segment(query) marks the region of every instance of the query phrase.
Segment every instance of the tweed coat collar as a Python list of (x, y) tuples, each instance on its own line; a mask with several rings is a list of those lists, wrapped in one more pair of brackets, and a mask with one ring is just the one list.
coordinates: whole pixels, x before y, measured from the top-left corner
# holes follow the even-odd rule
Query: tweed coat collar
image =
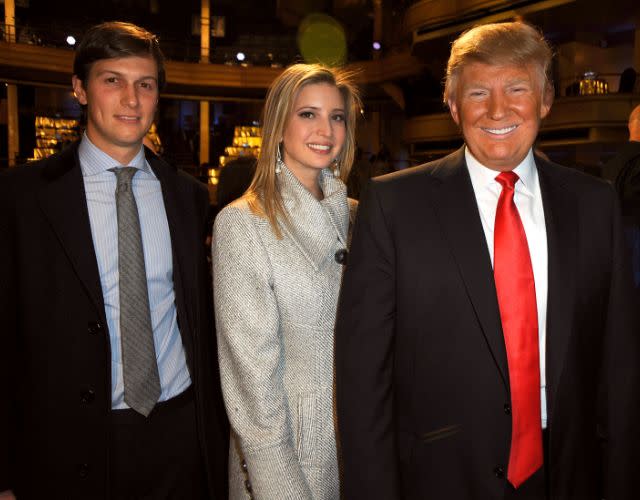
[(341, 180), (335, 177), (330, 169), (323, 169), (319, 176), (319, 184), (324, 196), (323, 200), (317, 200), (285, 166), (277, 177), (281, 194), (289, 219), (288, 223), (281, 223), (281, 228), (284, 234), (291, 238), (301, 252), (309, 261), (315, 270), (319, 271), (329, 262), (333, 262), (338, 243), (345, 249), (347, 245), (347, 235), (349, 220), (349, 209), (346, 186)]

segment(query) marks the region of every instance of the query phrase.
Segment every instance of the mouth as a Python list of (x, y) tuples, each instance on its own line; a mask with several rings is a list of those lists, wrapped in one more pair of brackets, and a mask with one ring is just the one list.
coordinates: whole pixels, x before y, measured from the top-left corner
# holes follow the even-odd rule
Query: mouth
[(140, 121), (140, 117), (136, 116), (120, 115), (115, 115), (115, 118), (121, 121), (132, 123), (136, 123), (136, 122)]
[(316, 152), (325, 154), (330, 152), (332, 148), (332, 145), (326, 144), (309, 143), (308, 142), (307, 147)]
[(501, 128), (490, 128), (482, 127), (482, 130), (490, 134), (497, 136), (502, 136), (506, 135), (515, 130), (518, 126), (519, 125), (514, 125), (510, 126)]

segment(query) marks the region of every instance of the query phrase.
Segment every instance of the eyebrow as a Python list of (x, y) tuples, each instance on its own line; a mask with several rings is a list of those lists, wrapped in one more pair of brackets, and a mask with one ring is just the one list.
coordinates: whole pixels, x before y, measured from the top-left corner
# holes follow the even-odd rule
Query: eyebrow
[(507, 85), (526, 84), (531, 84), (532, 80), (528, 78), (515, 78), (517, 79), (513, 79), (506, 82)]
[[(125, 74), (116, 70), (106, 68), (101, 70), (95, 75), (98, 76), (102, 76), (109, 73), (117, 76), (121, 77), (125, 76)], [(151, 79), (152, 80), (157, 81), (157, 77), (151, 75), (147, 75), (136, 79), (136, 81), (147, 80)]]
[[(505, 82), (504, 86), (509, 86), (521, 84), (532, 84), (531, 80), (527, 78), (515, 78)], [(472, 88), (479, 88), (486, 89), (490, 86), (482, 82), (472, 82), (464, 85), (463, 89), (466, 90)]]
[[(308, 105), (304, 105), (296, 109), (296, 113), (297, 112), (307, 109), (312, 110), (318, 110), (322, 108), (318, 106)], [(337, 111), (344, 112), (344, 108), (335, 108), (331, 110), (331, 112), (335, 112)]]

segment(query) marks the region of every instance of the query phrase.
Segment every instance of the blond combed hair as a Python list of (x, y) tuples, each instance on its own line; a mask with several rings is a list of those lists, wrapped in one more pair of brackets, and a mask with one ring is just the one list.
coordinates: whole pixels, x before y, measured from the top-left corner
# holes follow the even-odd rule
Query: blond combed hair
[(337, 159), (340, 170), (340, 177), (345, 183), (354, 160), (356, 147), (355, 140), (355, 128), (358, 114), (361, 108), (361, 101), (354, 80), (355, 74), (344, 69), (334, 68), (318, 64), (295, 64), (285, 69), (273, 82), (268, 91), (263, 112), (263, 136), (260, 154), (257, 162), (256, 171), (250, 186), (244, 195), (252, 212), (268, 219), (273, 230), (278, 238), (283, 237), (278, 222), (288, 223), (288, 219), (277, 182), (276, 165), (277, 154), (296, 98), (302, 87), (311, 84), (325, 83), (335, 86), (343, 96), (345, 107), (345, 122), (346, 130), (345, 141)]
[(541, 32), (531, 25), (522, 21), (512, 21), (514, 22), (495, 23), (473, 27), (462, 34), (453, 42), (447, 66), (444, 94), (444, 102), (446, 106), (456, 98), (456, 87), (458, 78), (465, 66), (477, 62), (494, 66), (512, 65), (521, 66), (533, 66), (538, 73), (540, 80), (540, 88), (545, 99), (551, 99), (553, 95), (553, 85), (550, 78), (550, 71), (553, 55), (553, 51)]

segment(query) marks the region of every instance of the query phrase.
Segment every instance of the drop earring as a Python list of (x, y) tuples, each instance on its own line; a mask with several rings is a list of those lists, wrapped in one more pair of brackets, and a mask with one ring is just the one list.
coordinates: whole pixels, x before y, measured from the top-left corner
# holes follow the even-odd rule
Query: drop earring
[(277, 147), (276, 157), (275, 172), (276, 174), (280, 174), (282, 170), (283, 160), (282, 162), (281, 149), (281, 144), (283, 143), (279, 143)]
[(333, 160), (334, 166), (333, 173), (334, 177), (338, 178), (340, 175), (340, 169), (339, 165), (338, 158), (336, 158)]

